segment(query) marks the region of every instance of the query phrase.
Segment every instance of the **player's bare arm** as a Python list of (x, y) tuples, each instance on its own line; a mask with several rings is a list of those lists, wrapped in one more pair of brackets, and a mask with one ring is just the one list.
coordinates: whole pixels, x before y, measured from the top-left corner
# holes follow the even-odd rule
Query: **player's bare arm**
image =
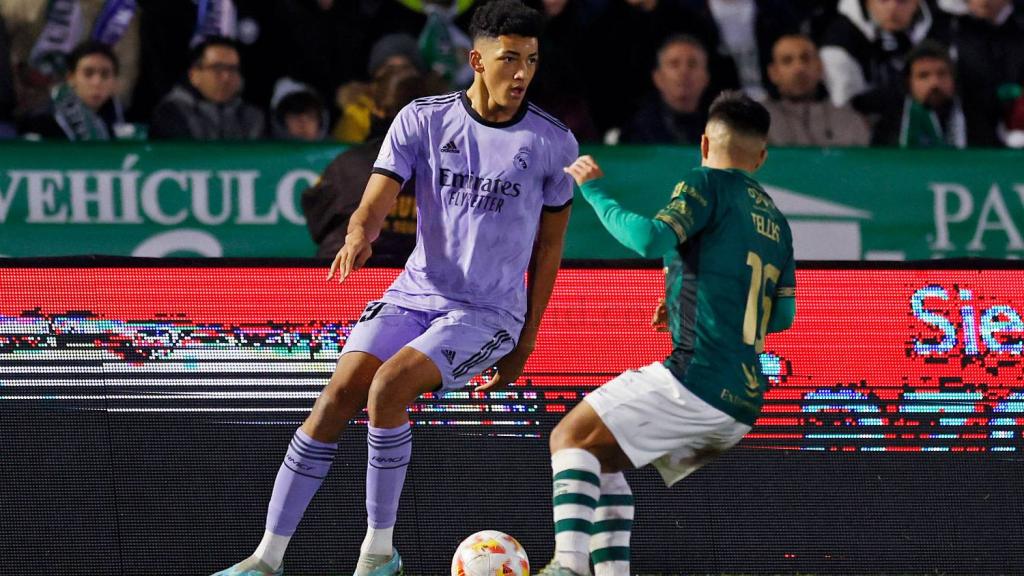
[(334, 259), (327, 276), (328, 281), (337, 274), (339, 283), (344, 281), (351, 272), (362, 267), (372, 254), (371, 244), (377, 237), (388, 212), (396, 200), (402, 186), (393, 179), (380, 174), (371, 174), (359, 206), (350, 219), (344, 244)]
[(526, 318), (515, 348), (496, 363), (497, 373), (485, 384), (477, 388), (481, 391), (500, 389), (517, 380), (521, 375), (527, 359), (534, 349), (542, 317), (548, 305), (561, 261), (565, 236), (571, 211), (571, 206), (556, 212), (542, 211), (538, 233), (528, 271), (527, 300)]

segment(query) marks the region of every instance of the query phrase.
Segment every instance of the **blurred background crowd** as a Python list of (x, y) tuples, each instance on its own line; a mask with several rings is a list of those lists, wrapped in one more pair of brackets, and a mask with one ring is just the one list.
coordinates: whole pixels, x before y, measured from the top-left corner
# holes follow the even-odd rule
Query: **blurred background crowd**
[[(570, 126), (581, 142), (691, 144), (698, 142), (709, 102), (722, 89), (737, 88), (766, 103), (773, 115), (771, 144), (786, 146), (1024, 147), (1024, 0), (526, 0), (546, 16), (539, 67), (529, 98)], [(371, 141), (385, 131), (391, 117), (410, 98), (465, 88), (473, 79), (465, 61), (470, 42), (465, 31), (474, 8), (484, 0), (43, 0), (0, 0), (0, 138), (87, 140), (125, 139)]]

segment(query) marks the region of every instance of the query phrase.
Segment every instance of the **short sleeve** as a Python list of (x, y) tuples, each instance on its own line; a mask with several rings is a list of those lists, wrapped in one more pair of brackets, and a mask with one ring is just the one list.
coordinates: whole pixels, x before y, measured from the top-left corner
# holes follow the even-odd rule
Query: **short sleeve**
[(795, 297), (796, 286), (795, 273), (795, 258), (791, 253), (789, 258), (783, 269), (776, 287), (776, 297), (787, 297), (791, 298)]
[(544, 180), (543, 198), (544, 210), (557, 212), (567, 207), (572, 203), (573, 195), (573, 178), (562, 169), (572, 164), (579, 155), (579, 147), (575, 137), (568, 131), (566, 135), (552, 155), (552, 164)]
[(410, 103), (402, 109), (393, 121), (385, 138), (373, 167), (373, 173), (381, 174), (403, 183), (413, 175), (420, 148), (420, 125), (414, 104)]
[(705, 174), (695, 170), (687, 180), (677, 183), (667, 206), (657, 213), (655, 218), (666, 223), (675, 233), (680, 244), (684, 242), (704, 228), (710, 220), (714, 210), (715, 198), (713, 189), (709, 184)]

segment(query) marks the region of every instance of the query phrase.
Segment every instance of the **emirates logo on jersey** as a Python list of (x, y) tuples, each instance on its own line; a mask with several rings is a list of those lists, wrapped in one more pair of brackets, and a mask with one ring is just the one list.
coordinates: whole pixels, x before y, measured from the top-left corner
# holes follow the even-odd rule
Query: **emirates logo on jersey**
[(518, 153), (514, 157), (513, 162), (516, 168), (520, 170), (524, 171), (528, 169), (529, 163), (530, 149), (525, 147), (519, 149)]

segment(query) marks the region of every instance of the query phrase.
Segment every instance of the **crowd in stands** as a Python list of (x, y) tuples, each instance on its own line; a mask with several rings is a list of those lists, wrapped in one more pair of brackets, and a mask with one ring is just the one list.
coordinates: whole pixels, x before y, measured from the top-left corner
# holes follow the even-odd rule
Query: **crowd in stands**
[[(723, 89), (740, 89), (765, 103), (772, 113), (772, 146), (1024, 147), (1024, 0), (525, 0), (545, 14), (547, 24), (540, 42), (540, 64), (529, 98), (571, 127), (581, 142), (683, 144), (699, 143), (709, 102)], [(399, 82), (407, 93), (430, 95), (467, 87), (467, 25), (477, 0), (6, 0), (0, 3), (0, 138), (87, 140), (138, 139), (230, 140), (284, 139), (314, 141), (374, 142), (394, 113), (385, 100)]]

